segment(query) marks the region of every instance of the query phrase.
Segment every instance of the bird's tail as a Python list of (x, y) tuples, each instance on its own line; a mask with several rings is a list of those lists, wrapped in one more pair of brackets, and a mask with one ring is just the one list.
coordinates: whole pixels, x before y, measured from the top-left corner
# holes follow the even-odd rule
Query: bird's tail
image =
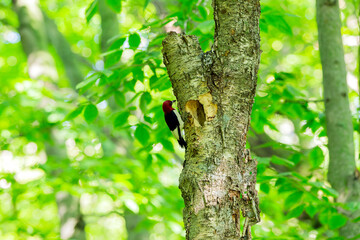
[(186, 142), (182, 137), (181, 135), (178, 141), (179, 145), (183, 148), (185, 147), (186, 150), (187, 148), (187, 143)]

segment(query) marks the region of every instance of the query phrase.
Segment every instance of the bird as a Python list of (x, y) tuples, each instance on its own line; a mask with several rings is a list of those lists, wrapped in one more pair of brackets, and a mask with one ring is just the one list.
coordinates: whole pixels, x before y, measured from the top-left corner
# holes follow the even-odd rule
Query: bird
[(183, 120), (181, 119), (180, 115), (177, 110), (172, 107), (172, 104), (177, 101), (176, 100), (170, 101), (172, 100), (167, 100), (163, 102), (162, 108), (164, 113), (165, 121), (170, 130), (175, 138), (176, 138), (178, 142), (181, 147), (187, 149), (187, 144), (182, 135), (182, 131), (184, 124)]

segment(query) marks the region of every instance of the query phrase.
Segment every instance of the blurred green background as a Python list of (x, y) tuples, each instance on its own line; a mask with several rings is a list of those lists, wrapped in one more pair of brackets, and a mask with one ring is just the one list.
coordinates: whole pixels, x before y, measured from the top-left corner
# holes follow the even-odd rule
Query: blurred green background
[[(0, 239), (67, 239), (102, 239), (165, 240), (185, 239), (182, 218), (183, 201), (178, 186), (178, 178), (181, 171), (184, 153), (166, 127), (161, 107), (162, 101), (174, 98), (166, 69), (162, 62), (161, 43), (168, 30), (197, 35), (204, 51), (211, 50), (214, 25), (210, 0), (128, 0), (124, 1), (106, 0), (85, 1), (65, 0), (0, 0), (0, 235)], [(258, 187), (262, 221), (252, 229), (255, 239), (339, 239), (337, 230), (348, 220), (336, 210), (341, 206), (333, 201), (337, 194), (326, 181), (328, 157), (322, 98), (322, 74), (318, 47), (314, 0), (262, 0), (261, 29), (261, 60), (257, 91), (247, 146), (258, 161)], [(358, 118), (358, 62), (359, 28), (356, 13), (359, 2), (341, 0), (340, 4), (347, 76), (355, 136), (356, 157), (359, 151)]]

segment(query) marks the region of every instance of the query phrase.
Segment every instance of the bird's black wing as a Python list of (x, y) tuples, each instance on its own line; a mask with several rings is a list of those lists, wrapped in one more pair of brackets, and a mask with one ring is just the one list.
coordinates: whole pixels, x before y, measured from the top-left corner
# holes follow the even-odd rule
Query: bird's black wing
[(168, 126), (171, 131), (175, 130), (179, 125), (179, 122), (176, 115), (174, 111), (170, 111), (172, 112), (165, 114), (165, 120)]

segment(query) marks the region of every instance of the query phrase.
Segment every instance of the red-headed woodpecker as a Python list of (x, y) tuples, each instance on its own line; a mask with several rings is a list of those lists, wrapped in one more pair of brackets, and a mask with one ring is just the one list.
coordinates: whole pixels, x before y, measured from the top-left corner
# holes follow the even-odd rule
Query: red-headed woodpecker
[(177, 100), (172, 101), (168, 100), (163, 103), (162, 107), (164, 112), (165, 118), (165, 120), (168, 126), (172, 133), (178, 141), (178, 142), (181, 147), (185, 147), (185, 149), (187, 148), (187, 144), (182, 136), (182, 131), (184, 124), (178, 112), (172, 106), (172, 104)]

